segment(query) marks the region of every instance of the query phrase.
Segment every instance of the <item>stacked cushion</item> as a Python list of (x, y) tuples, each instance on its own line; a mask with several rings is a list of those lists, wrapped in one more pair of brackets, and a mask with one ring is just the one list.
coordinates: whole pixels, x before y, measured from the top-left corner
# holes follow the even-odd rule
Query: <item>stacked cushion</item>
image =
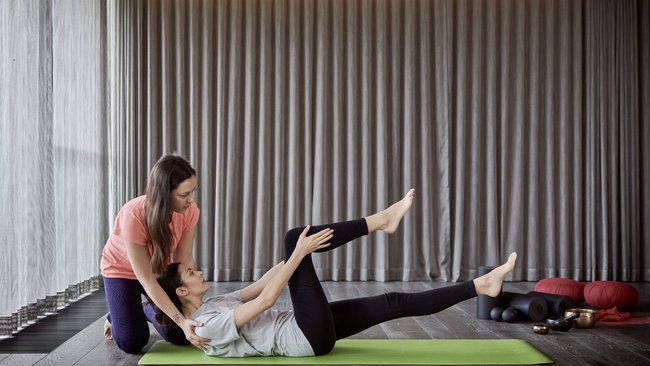
[(539, 281), (535, 284), (534, 291), (544, 293), (565, 296), (571, 298), (575, 304), (582, 303), (584, 299), (583, 291), (585, 287), (582, 283), (575, 280), (563, 278), (547, 278)]

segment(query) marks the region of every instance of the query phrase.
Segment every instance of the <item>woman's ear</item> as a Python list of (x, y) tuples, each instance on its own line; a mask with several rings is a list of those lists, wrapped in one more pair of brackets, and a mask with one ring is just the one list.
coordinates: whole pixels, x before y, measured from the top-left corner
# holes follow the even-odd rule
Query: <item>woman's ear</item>
[(183, 286), (176, 288), (176, 292), (175, 290), (177, 296), (182, 297), (187, 296), (189, 292), (188, 289)]

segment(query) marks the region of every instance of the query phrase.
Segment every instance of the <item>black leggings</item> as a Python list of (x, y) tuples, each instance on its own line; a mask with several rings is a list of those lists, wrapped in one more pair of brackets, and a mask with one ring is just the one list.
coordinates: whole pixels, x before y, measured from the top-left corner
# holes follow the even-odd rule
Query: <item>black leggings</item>
[[(441, 288), (411, 294), (392, 292), (380, 295), (339, 301), (329, 303), (325, 295), (315, 271), (311, 257), (309, 254), (301, 262), (289, 281), (289, 289), (297, 323), (309, 342), (316, 355), (322, 355), (331, 351), (336, 341), (360, 332), (370, 327), (392, 319), (410, 316), (430, 315), (477, 295), (472, 281)], [(365, 218), (351, 221), (311, 227), (308, 236), (329, 227), (334, 230), (330, 246), (317, 251), (322, 252), (332, 250), (352, 240), (368, 234)], [(304, 227), (292, 229), (286, 233), (284, 241), (284, 260), (290, 258)]]

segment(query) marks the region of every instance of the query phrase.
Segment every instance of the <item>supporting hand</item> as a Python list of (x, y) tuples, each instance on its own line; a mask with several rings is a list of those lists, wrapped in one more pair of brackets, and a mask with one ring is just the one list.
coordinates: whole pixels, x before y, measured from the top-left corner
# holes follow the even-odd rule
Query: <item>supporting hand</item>
[(310, 228), (310, 225), (307, 225), (299, 237), (298, 241), (295, 248), (294, 253), (295, 253), (301, 256), (301, 258), (306, 256), (314, 251), (327, 247), (331, 244), (327, 242), (333, 237), (333, 230), (329, 228), (324, 229), (317, 233), (307, 236), (307, 234)]
[(207, 350), (204, 344), (210, 341), (210, 339), (204, 338), (196, 335), (195, 330), (196, 327), (202, 327), (204, 323), (197, 322), (189, 318), (186, 318), (180, 322), (179, 325), (183, 331), (187, 340), (189, 340), (192, 345), (203, 351)]

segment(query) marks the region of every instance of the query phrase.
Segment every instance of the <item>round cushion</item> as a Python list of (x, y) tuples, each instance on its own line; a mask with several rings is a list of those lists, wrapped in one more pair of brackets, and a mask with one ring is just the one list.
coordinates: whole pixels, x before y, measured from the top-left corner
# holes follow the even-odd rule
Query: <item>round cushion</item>
[(612, 281), (595, 281), (586, 285), (584, 291), (585, 300), (589, 304), (595, 307), (605, 309), (610, 309), (616, 306), (620, 310), (628, 310), (634, 307), (638, 301), (639, 297), (638, 291), (630, 285), (622, 282)]
[(569, 297), (577, 304), (581, 303), (584, 299), (583, 291), (585, 286), (580, 282), (572, 279), (560, 278), (547, 278), (539, 281), (535, 284), (534, 291), (544, 293), (565, 296)]

